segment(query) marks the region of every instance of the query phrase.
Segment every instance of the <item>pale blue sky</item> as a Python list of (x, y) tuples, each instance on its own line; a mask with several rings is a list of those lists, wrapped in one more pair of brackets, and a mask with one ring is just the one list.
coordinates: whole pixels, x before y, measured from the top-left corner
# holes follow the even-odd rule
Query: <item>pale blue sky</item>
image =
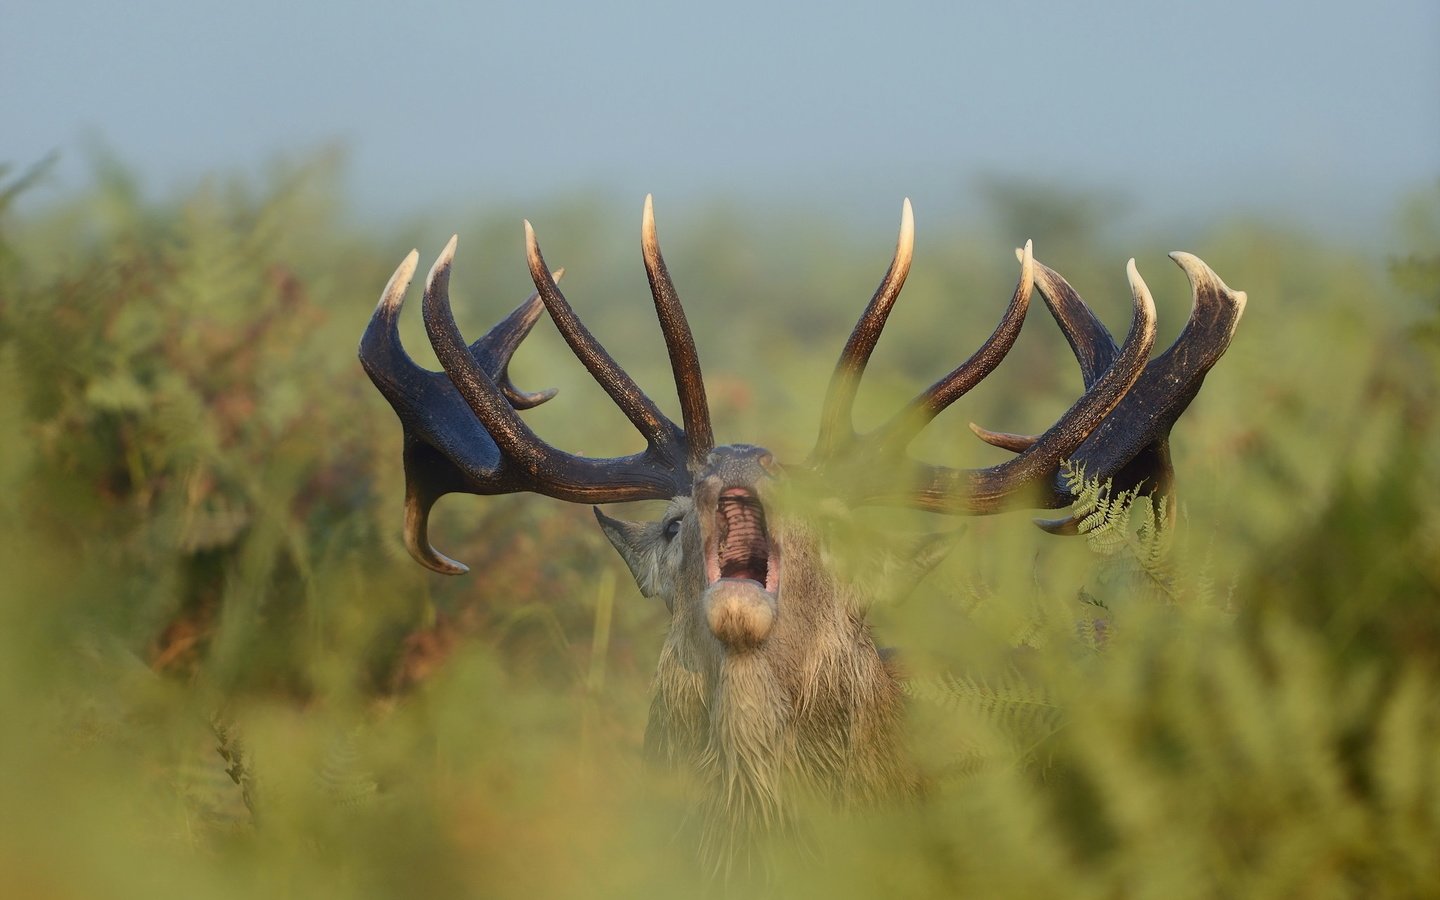
[(1026, 175), (1051, 183), (1123, 188), (1142, 215), (1204, 218), (1228, 212), (1279, 212), (1344, 234), (1386, 224), (1399, 193), (1440, 176), (1440, 3), (1435, 0), (1161, 3), (795, 2), (446, 3), (157, 0), (141, 3), (4, 0), (0, 26), (0, 161), (24, 165), (57, 148), (65, 155), (53, 191), (84, 184), (86, 139), (97, 135), (158, 194), (215, 170), (262, 171), (265, 161), (337, 141), (349, 150), (347, 185), (359, 211), (409, 214), (495, 202), (539, 203), (576, 189), (599, 189), (634, 206), (646, 190), (666, 201), (773, 196), (789, 205), (870, 218), (891, 229), (899, 197), (910, 195), (920, 210), (963, 206), (983, 174)]

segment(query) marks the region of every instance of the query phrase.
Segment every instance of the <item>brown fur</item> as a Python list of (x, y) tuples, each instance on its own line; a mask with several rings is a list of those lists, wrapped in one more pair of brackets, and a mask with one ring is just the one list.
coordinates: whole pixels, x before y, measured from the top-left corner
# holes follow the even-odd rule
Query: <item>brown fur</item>
[[(706, 855), (720, 860), (758, 831), (786, 826), (800, 798), (817, 797), (851, 805), (912, 792), (916, 780), (900, 746), (902, 703), (899, 682), (874, 645), (856, 588), (840, 583), (821, 561), (817, 535), (803, 522), (781, 517), (770, 522), (770, 534), (783, 560), (778, 599), (767, 627), (757, 630), (760, 603), (725, 581), (706, 588), (702, 524), (715, 489), (700, 479), (694, 497), (673, 500), (662, 522), (682, 516), (679, 534), (667, 541), (663, 528), (601, 520), (646, 593), (665, 598), (673, 614), (658, 665), (646, 739), (647, 754), (654, 763), (698, 776), (703, 792)], [(755, 482), (763, 499), (773, 487), (772, 479), (760, 476)]]

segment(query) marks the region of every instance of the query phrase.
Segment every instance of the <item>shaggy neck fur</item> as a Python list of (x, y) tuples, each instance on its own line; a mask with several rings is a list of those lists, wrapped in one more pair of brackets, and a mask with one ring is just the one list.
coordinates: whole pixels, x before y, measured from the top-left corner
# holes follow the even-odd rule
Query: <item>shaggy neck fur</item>
[[(801, 797), (823, 797), (851, 805), (910, 792), (915, 780), (897, 742), (902, 704), (897, 680), (876, 650), (855, 598), (841, 589), (818, 563), (811, 535), (789, 528), (782, 535), (791, 561), (780, 594), (780, 611), (772, 634), (761, 646), (742, 652), (725, 652), (694, 609), (679, 606), (659, 662), (646, 744), (653, 761), (699, 775), (707, 806), (704, 848), (714, 859), (731, 853), (755, 833), (787, 826)], [(791, 584), (793, 573), (803, 573), (805, 581)]]

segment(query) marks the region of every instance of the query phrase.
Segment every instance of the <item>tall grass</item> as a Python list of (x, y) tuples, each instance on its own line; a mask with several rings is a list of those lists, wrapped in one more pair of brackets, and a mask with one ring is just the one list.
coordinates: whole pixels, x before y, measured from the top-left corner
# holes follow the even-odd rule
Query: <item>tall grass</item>
[[(141, 197), (119, 169), (104, 171), (94, 191), (21, 218), (0, 207), (0, 887), (6, 896), (685, 896), (698, 890), (682, 787), (641, 770), (639, 744), (665, 612), (633, 589), (584, 510), (537, 497), (451, 498), (439, 507), (433, 539), (473, 569), (464, 579), (426, 575), (400, 548), (399, 427), (354, 360), (354, 347), (381, 285), (416, 236), (347, 230), (324, 164), (255, 187), (219, 181), (160, 204)], [(1440, 193), (1428, 191), (1401, 215), (1408, 241), (1387, 266), (1284, 227), (1236, 223), (1199, 236), (1192, 249), (1251, 299), (1237, 339), (1174, 434), (1182, 513), (1163, 561), (1139, 538), (1052, 539), (1014, 515), (959, 524), (906, 515), (861, 517), (835, 533), (837, 564), (853, 561), (894, 533), (956, 528), (949, 557), (910, 594), (873, 610), (882, 641), (900, 647), (912, 695), (910, 741), (929, 778), (924, 800), (854, 815), (815, 809), (802, 833), (774, 841), (765, 887), (779, 896), (1415, 896), (1440, 891), (1440, 375)], [(742, 238), (721, 215), (666, 245), (706, 358), (720, 439), (763, 442), (791, 458), (806, 449), (828, 367), (889, 249), (769, 232)], [(928, 240), (875, 364), (859, 414), (876, 416), (969, 353), (1004, 305), (1008, 248), (983, 253), (961, 233)], [(667, 378), (632, 242), (610, 237), (609, 215), (584, 206), (536, 220), (582, 314), (645, 385)], [(1061, 340), (1039, 316), (1000, 373), (925, 436), (923, 453), (959, 465), (994, 460), (963, 429), (966, 416), (1000, 429), (1033, 430), (1065, 407), (1080, 382)], [(557, 444), (594, 454), (630, 451), (635, 441), (544, 324), (515, 362), (521, 386), (562, 388), (532, 419)], [(455, 287), (463, 328), (476, 335), (527, 291), (514, 229), (489, 219), (467, 226)], [(1066, 273), (1108, 319), (1124, 315), (1119, 262), (1136, 255), (1161, 299), (1162, 335), (1174, 335), (1186, 309), (1183, 279), (1146, 264), (1166, 249), (1087, 246), (1094, 263)], [(414, 315), (403, 331), (416, 358), (428, 356)]]

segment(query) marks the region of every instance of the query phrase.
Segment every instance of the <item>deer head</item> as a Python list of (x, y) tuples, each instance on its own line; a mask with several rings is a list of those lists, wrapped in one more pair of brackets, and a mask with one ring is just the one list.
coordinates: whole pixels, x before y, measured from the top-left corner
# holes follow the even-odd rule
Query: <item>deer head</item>
[[(843, 349), (823, 403), (819, 437), (808, 459), (783, 466), (761, 446), (715, 445), (695, 344), (661, 254), (649, 197), (643, 213), (642, 253), (680, 399), (682, 423), (668, 419), (584, 327), (562, 294), (527, 221), (525, 246), (536, 293), (482, 338), (467, 346), (451, 313), (447, 290), (457, 241), (452, 237), (427, 276), (423, 305), (425, 327), (444, 372), (422, 370), (401, 348), (395, 324), (419, 257), (412, 251), (390, 279), (360, 345), (361, 362), (404, 426), (405, 543), (417, 561), (438, 573), (458, 574), (466, 568), (431, 548), (427, 535), (428, 511), (442, 494), (533, 492), (572, 502), (668, 501), (659, 520), (633, 523), (594, 513), (645, 595), (662, 598), (672, 615), (658, 667), (646, 743), (652, 758), (696, 772), (708, 783), (715, 839), (783, 817), (787, 792), (810, 790), (856, 801), (906, 791), (914, 782), (897, 742), (899, 682), (871, 639), (864, 615), (867, 597), (823, 565), (817, 528), (774, 501), (793, 482), (816, 484), (848, 508), (895, 504), (955, 515), (990, 514), (1020, 505), (1054, 509), (1073, 503), (1060, 469), (1066, 459), (1121, 487), (1170, 492), (1169, 433), (1228, 344), (1246, 303), (1194, 255), (1172, 254), (1191, 282), (1195, 302), (1189, 323), (1171, 348), (1151, 360), (1156, 315), (1150, 294), (1131, 259), (1132, 320), (1124, 343), (1118, 344), (1065, 280), (1021, 249), (1019, 281), (997, 328), (974, 354), (870, 433), (856, 434), (850, 416), (861, 376), (911, 267), (914, 228), (907, 199), (893, 261)], [(980, 437), (1017, 455), (991, 468), (958, 469), (915, 461), (905, 449), (927, 424), (996, 368), (1015, 342), (1036, 289), (1065, 334), (1082, 370), (1085, 392), (1052, 426), (1033, 437), (974, 429)], [(516, 413), (554, 396), (515, 389), (506, 372), (512, 355), (544, 307), (581, 362), (646, 440), (643, 452), (600, 460), (567, 454), (539, 439)], [(1039, 523), (1054, 532), (1074, 531), (1074, 520), (1063, 518)]]

